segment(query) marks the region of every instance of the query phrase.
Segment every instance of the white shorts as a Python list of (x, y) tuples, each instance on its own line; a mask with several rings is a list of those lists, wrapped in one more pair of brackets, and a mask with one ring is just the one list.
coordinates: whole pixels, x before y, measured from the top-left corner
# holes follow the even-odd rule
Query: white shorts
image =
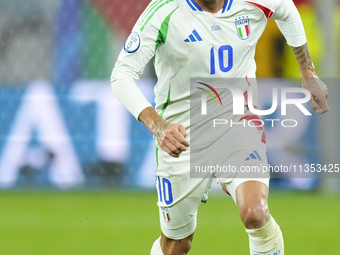
[[(242, 183), (248, 181), (259, 181), (269, 186), (269, 175), (261, 176), (252, 175), (250, 176), (245, 172), (235, 172), (219, 174), (214, 174), (204, 178), (191, 178), (190, 167), (190, 157), (194, 156), (189, 151), (183, 152), (179, 158), (173, 158), (161, 149), (156, 149), (157, 161), (156, 184), (160, 217), (161, 228), (164, 235), (171, 239), (178, 240), (182, 239), (190, 235), (195, 231), (197, 220), (197, 211), (200, 204), (208, 199), (208, 194), (211, 188), (213, 178), (220, 184), (222, 188), (228, 192), (236, 203), (236, 188)], [(232, 128), (225, 132), (225, 140), (230, 140), (225, 147), (219, 164), (224, 165), (229, 164), (239, 169), (246, 166), (268, 166), (266, 154), (266, 145), (263, 139), (263, 131), (255, 128), (245, 127), (244, 129), (236, 128)]]

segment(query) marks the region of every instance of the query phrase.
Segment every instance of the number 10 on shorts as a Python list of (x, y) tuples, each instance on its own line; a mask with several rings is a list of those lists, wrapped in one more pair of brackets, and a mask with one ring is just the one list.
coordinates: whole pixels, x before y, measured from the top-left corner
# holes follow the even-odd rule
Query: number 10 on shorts
[(162, 178), (158, 176), (157, 178), (158, 182), (157, 189), (159, 196), (159, 201), (162, 202), (164, 201), (166, 205), (169, 205), (173, 203), (173, 199), (171, 183), (167, 178)]

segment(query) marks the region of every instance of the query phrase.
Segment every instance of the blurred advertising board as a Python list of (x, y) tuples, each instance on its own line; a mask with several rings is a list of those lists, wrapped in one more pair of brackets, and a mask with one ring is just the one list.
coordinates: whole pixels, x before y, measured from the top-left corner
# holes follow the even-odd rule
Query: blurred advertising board
[[(109, 81), (80, 80), (63, 90), (46, 81), (37, 80), (26, 85), (16, 87), (4, 85), (0, 86), (0, 122), (0, 189), (38, 187), (46, 188), (51, 186), (65, 189), (81, 187), (108, 187), (125, 185), (146, 188), (154, 187), (156, 165), (154, 141), (149, 130), (136, 120), (113, 95)], [(307, 164), (317, 164), (322, 162), (317, 123), (319, 116), (301, 116), (297, 110), (288, 109), (285, 119), (296, 119), (298, 124), (294, 129), (284, 128), (280, 121), (274, 122), (266, 122), (264, 126), (267, 138), (268, 157), (270, 165), (282, 165), (293, 164), (297, 166)], [(273, 174), (273, 185), (286, 185), (304, 189), (314, 189), (318, 182), (317, 173), (310, 173), (310, 178), (294, 178), (292, 174), (279, 172)], [(259, 101), (262, 109), (269, 109), (272, 104), (272, 86), (279, 88), (295, 85), (284, 80), (268, 80), (259, 83)], [(140, 80), (137, 84), (149, 101), (153, 102), (153, 92), (154, 80)], [(283, 118), (274, 113), (266, 118), (277, 119)], [(306, 104), (306, 108), (312, 113), (310, 106)]]

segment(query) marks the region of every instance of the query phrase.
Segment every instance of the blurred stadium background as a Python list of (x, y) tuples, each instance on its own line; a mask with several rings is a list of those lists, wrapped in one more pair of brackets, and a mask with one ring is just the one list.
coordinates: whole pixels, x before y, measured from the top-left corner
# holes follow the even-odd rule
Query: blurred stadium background
[[(111, 71), (124, 42), (134, 23), (150, 0), (113, 0), (0, 0), (0, 209), (0, 254), (148, 254), (152, 243), (159, 236), (158, 215), (154, 183), (155, 153), (152, 135), (126, 111), (111, 91), (109, 79)], [(340, 78), (340, 0), (295, 0), (304, 22), (310, 49), (319, 76), (324, 77), (331, 90), (330, 104), (332, 112), (325, 115), (299, 119), (299, 125), (293, 132), (278, 126), (265, 128), (268, 139), (268, 155), (271, 165), (290, 164), (339, 164), (340, 152), (339, 119), (340, 113), (339, 90), (336, 78)], [(309, 178), (299, 179), (289, 175), (276, 175), (272, 180), (270, 202), (272, 212), (284, 231), (287, 254), (340, 254), (340, 219), (340, 185), (339, 178), (326, 178), (321, 174), (310, 174)], [(199, 221), (192, 254), (248, 254), (247, 238), (232, 200), (215, 187), (207, 205), (200, 206)], [(271, 92), (267, 84), (278, 86), (296, 86), (294, 81), (287, 79), (299, 77), (298, 68), (293, 55), (276, 26), (271, 20), (257, 47), (258, 77), (267, 78), (260, 89), (260, 98), (262, 106), (271, 105)], [(151, 65), (147, 66), (138, 84), (145, 95), (152, 103), (155, 75)], [(288, 112), (287, 119), (299, 117)], [(279, 82), (272, 77), (283, 78)]]

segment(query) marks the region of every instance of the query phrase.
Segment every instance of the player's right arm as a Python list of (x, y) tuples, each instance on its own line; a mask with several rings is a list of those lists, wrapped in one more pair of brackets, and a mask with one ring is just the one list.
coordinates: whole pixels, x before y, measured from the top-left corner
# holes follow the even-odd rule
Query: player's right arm
[(155, 136), (157, 140), (160, 147), (164, 150), (170, 155), (174, 157), (179, 157), (182, 151), (186, 151), (189, 144), (186, 139), (187, 133), (183, 125), (173, 123), (169, 123), (163, 120), (156, 112), (153, 107), (148, 107), (143, 110), (139, 116), (139, 120), (146, 125), (149, 129)]
[(128, 111), (134, 115), (136, 119), (144, 123), (155, 136), (160, 147), (173, 157), (178, 157), (181, 152), (186, 150), (189, 145), (185, 138), (187, 134), (184, 127), (179, 124), (169, 124), (160, 117), (147, 100), (137, 86), (136, 82), (143, 71), (146, 65), (155, 54), (157, 48), (161, 42), (159, 36), (159, 32), (163, 19), (167, 17), (167, 12), (172, 11), (176, 6), (157, 6), (158, 1), (152, 1), (143, 13), (135, 25), (131, 34), (125, 43), (124, 47), (119, 56), (111, 75), (111, 87), (116, 97), (121, 101)]

